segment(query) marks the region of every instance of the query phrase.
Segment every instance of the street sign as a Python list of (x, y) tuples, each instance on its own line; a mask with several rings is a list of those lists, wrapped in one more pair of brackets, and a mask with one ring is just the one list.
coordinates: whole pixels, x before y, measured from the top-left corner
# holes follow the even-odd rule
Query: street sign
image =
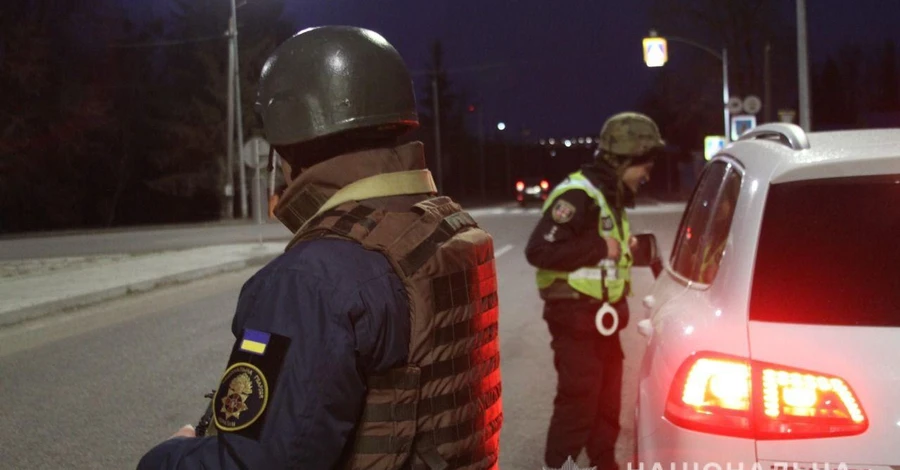
[(709, 161), (713, 156), (725, 146), (725, 136), (714, 135), (716, 136), (706, 136), (704, 140), (704, 154), (705, 160)]
[(738, 140), (742, 134), (755, 127), (757, 123), (756, 116), (754, 115), (740, 115), (732, 117), (731, 128), (731, 140), (734, 141)]
[(743, 108), (745, 113), (752, 114), (756, 114), (760, 111), (762, 104), (761, 100), (755, 95), (751, 95), (744, 99), (743, 104)]
[(778, 111), (780, 121), (787, 123), (793, 123), (796, 116), (796, 111), (792, 109), (782, 109)]
[(647, 37), (643, 39), (643, 43), (644, 61), (648, 67), (662, 67), (667, 61), (667, 42), (663, 37)]
[(727, 105), (729, 113), (734, 114), (740, 114), (743, 110), (743, 102), (740, 97), (735, 96), (730, 97)]
[(270, 148), (269, 143), (261, 137), (256, 136), (246, 142), (241, 154), (242, 160), (248, 167), (255, 169), (264, 169), (268, 163), (268, 156)]

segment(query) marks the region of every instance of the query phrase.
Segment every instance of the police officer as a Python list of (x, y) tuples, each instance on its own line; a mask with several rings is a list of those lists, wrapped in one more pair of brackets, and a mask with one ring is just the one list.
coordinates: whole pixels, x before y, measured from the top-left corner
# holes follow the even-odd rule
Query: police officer
[(265, 64), (260, 79), (257, 105), (268, 139), (280, 157), (287, 187), (274, 213), (295, 234), (286, 251), (254, 275), (242, 288), (232, 325), (235, 342), (210, 405), (212, 424), (201, 438), (190, 425), (148, 452), (138, 464), (141, 469), (175, 468), (196, 469), (456, 468), (495, 469), (502, 417), (497, 329), (498, 304), (492, 239), (450, 198), (437, 196), (420, 141), (401, 144), (397, 139), (419, 125), (411, 78), (399, 54), (381, 35), (365, 29), (333, 26), (303, 30), (279, 46)]
[(538, 269), (537, 281), (541, 297), (545, 302), (544, 317), (552, 337), (551, 345), (558, 377), (557, 391), (546, 443), (545, 460), (549, 467), (560, 468), (569, 457), (575, 460), (584, 448), (592, 465), (601, 470), (616, 469), (615, 446), (620, 427), (623, 354), (618, 333), (628, 324), (629, 312), (626, 297), (629, 293), (633, 243), (625, 207), (634, 207), (636, 195), (641, 184), (648, 181), (655, 157), (664, 145), (656, 124), (647, 116), (632, 111), (613, 115), (603, 126), (594, 160), (569, 176), (551, 191), (543, 207), (543, 215), (530, 237), (526, 250), (527, 261)]

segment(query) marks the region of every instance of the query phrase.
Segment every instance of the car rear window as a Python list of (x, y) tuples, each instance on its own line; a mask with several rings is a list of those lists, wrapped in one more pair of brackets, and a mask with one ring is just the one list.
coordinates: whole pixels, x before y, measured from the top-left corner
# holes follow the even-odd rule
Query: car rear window
[(770, 188), (762, 223), (750, 302), (750, 319), (762, 321), (827, 325), (900, 326), (900, 174), (886, 176), (825, 179), (774, 185)]

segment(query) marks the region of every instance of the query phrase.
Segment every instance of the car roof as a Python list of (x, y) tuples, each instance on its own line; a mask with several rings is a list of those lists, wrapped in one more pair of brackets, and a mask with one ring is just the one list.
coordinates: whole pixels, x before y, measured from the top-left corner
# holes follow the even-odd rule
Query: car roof
[(718, 154), (736, 159), (751, 176), (773, 184), (811, 179), (886, 174), (900, 174), (900, 128), (882, 129), (847, 130), (805, 133), (798, 125), (779, 123), (760, 126), (746, 133), (737, 141), (727, 146)]

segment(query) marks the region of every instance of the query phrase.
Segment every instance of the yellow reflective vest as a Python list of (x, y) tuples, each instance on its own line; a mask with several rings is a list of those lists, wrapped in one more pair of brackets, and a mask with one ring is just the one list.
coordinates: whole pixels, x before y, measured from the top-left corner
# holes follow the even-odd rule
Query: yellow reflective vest
[(556, 198), (570, 190), (582, 190), (594, 200), (600, 209), (597, 230), (602, 237), (611, 237), (619, 242), (621, 249), (621, 255), (618, 261), (604, 258), (597, 266), (584, 267), (572, 272), (568, 272), (539, 269), (537, 273), (537, 283), (543, 299), (548, 300), (555, 298), (574, 298), (573, 292), (561, 296), (557, 285), (553, 290), (547, 289), (557, 281), (564, 281), (570, 290), (603, 301), (615, 303), (622, 299), (630, 282), (630, 269), (633, 263), (629, 242), (631, 235), (627, 214), (622, 213), (621, 225), (600, 190), (594, 186), (580, 170), (572, 174), (551, 192), (542, 209), (543, 213), (552, 208)]

